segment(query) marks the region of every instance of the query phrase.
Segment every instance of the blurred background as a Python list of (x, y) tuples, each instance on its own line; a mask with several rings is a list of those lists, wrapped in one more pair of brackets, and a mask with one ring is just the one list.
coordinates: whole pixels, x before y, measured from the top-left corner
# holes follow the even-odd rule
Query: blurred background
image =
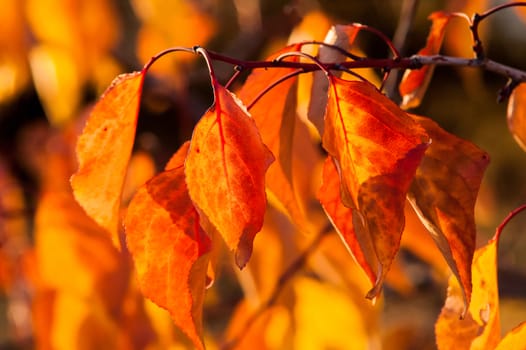
[[(0, 349), (31, 349), (35, 343), (32, 309), (34, 302), (35, 261), (39, 262), (39, 240), (35, 238), (37, 211), (47, 186), (65, 187), (72, 168), (74, 138), (94, 102), (118, 74), (138, 70), (155, 54), (169, 47), (198, 45), (241, 60), (259, 60), (293, 40), (322, 40), (332, 24), (358, 22), (377, 28), (395, 41), (404, 55), (414, 54), (424, 45), (430, 24), (426, 17), (436, 10), (478, 12), (503, 2), (484, 0), (414, 0), (326, 1), (302, 0), (0, 0)], [(490, 154), (491, 162), (484, 180), (476, 210), (480, 246), (492, 236), (496, 227), (511, 210), (526, 202), (526, 155), (513, 140), (506, 125), (506, 102), (496, 103), (498, 91), (507, 81), (502, 77), (471, 68), (438, 67), (422, 104), (414, 112), (434, 119), (447, 130), (473, 142)], [(135, 149), (150, 156), (143, 179), (162, 167), (181, 143), (190, 138), (193, 125), (212, 103), (212, 94), (205, 62), (195, 55), (180, 53), (161, 58), (150, 70), (145, 81)], [(520, 214), (508, 225), (502, 237), (499, 252), (499, 275), (503, 330), (508, 330), (526, 317), (526, 214)], [(444, 295), (423, 283), (412, 295), (405, 295), (387, 290), (383, 315), (385, 324), (405, 324), (414, 311), (423, 322), (401, 330), (396, 336), (401, 348), (416, 349), (433, 348), (433, 323), (443, 303)], [(481, 32), (487, 56), (497, 61), (526, 71), (526, 14), (515, 10), (505, 10), (483, 22)], [(465, 23), (454, 19), (448, 30), (442, 52), (447, 55), (472, 57), (470, 33)], [(372, 35), (365, 34), (357, 39), (361, 49), (370, 57), (388, 57), (386, 45)], [(220, 287), (221, 302), (235, 304), (240, 297), (240, 291), (231, 280)], [(425, 264), (409, 251), (403, 253), (410, 270), (417, 274), (427, 271)], [(232, 66), (216, 62), (215, 66), (220, 82), (226, 82), (234, 70)], [(399, 103), (395, 84), (386, 91)], [(61, 249), (48, 241), (46, 250)], [(400, 23), (410, 25), (405, 33)]]

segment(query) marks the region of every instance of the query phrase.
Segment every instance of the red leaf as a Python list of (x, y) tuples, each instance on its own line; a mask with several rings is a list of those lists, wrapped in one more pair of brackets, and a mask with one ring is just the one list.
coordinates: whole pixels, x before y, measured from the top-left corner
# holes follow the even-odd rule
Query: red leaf
[(238, 266), (243, 267), (250, 258), (254, 236), (261, 230), (266, 207), (265, 184), (265, 172), (273, 160), (273, 156), (262, 141), (255, 123), (235, 96), (222, 86), (215, 84), (215, 105), (201, 119), (194, 130), (185, 167), (186, 180), (192, 200), (218, 230), (229, 248), (235, 252), (235, 259)]
[(324, 163), (323, 176), (323, 182), (318, 193), (318, 197), (326, 213), (336, 230), (348, 249), (371, 281), (374, 285), (377, 276), (374, 270), (377, 266), (378, 262), (373, 248), (371, 236), (366, 235), (359, 237), (356, 234), (363, 234), (363, 231), (354, 231), (353, 224), (353, 210), (343, 205), (340, 194), (341, 184), (338, 172), (331, 157), (328, 157)]
[(415, 120), (425, 128), (432, 140), (431, 145), (426, 153), (418, 170), (409, 192), (408, 197), (419, 216), (431, 234), (451, 268), (461, 283), (465, 296), (465, 306), (469, 304), (471, 289), (471, 264), (476, 242), (476, 230), (474, 216), (474, 208), (477, 195), (484, 171), (489, 161), (489, 156), (473, 144), (446, 132), (432, 120), (424, 117), (412, 116)]
[[(177, 165), (173, 164), (173, 168), (163, 172), (153, 178), (138, 190), (131, 202), (125, 220), (127, 245), (134, 259), (139, 283), (142, 293), (158, 305), (168, 310), (177, 326), (187, 334), (197, 348), (203, 349), (202, 336), (202, 312), (211, 241), (200, 226), (198, 213), (189, 197), (185, 181), (183, 161)], [(187, 149), (189, 145), (183, 145), (182, 149)]]
[(379, 293), (382, 283), (399, 246), (404, 224), (404, 206), (406, 194), (415, 172), (428, 145), (425, 131), (371, 84), (360, 81), (345, 81), (330, 75), (331, 82), (323, 143), (324, 147), (335, 160), (340, 174), (343, 204), (354, 210), (354, 228), (358, 236), (367, 235), (371, 237), (374, 249), (379, 262), (377, 280), (373, 289), (369, 292), (368, 297), (373, 298)]
[(70, 178), (76, 200), (97, 223), (111, 234), (115, 244), (119, 245), (117, 236), (121, 196), (125, 177), (134, 141), (141, 93), (144, 75), (144, 71), (118, 76), (109, 87), (95, 106), (77, 143), (76, 151), (79, 164), (78, 171)]
[[(403, 99), (402, 108), (407, 109), (417, 107), (420, 103), (424, 95), (433, 74), (434, 69), (434, 65), (427, 65), (419, 69), (406, 71), (399, 86), (400, 93)], [(429, 17), (432, 22), (432, 26), (427, 38), (426, 46), (416, 54), (424, 56), (431, 56), (439, 53), (444, 37), (447, 25), (452, 15), (440, 11), (432, 13)]]

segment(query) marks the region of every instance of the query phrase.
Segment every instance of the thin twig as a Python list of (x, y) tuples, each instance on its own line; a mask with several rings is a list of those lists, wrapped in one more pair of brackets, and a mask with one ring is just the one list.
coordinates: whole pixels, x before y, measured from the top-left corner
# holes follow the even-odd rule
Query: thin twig
[(246, 61), (240, 60), (203, 49), (208, 55), (209, 59), (220, 61), (247, 69), (289, 68), (302, 69), (304, 73), (322, 70), (328, 71), (333, 70), (368, 68), (393, 69), (418, 69), (426, 65), (445, 66), (458, 66), (472, 68), (481, 68), (487, 71), (495, 73), (519, 82), (526, 82), (526, 71), (521, 70), (489, 59), (484, 60), (480, 60), (476, 58), (464, 58), (440, 55), (427, 56), (415, 55), (409, 57), (395, 58), (368, 58), (357, 61), (348, 61), (336, 63), (326, 63), (322, 62), (314, 63), (286, 61), (282, 60), (264, 61)]
[(479, 60), (483, 60), (485, 58), (485, 54), (479, 34), (478, 27), (481, 22), (485, 19), (494, 14), (505, 9), (512, 7), (517, 7), (526, 6), (526, 2), (512, 2), (497, 6), (492, 8), (486, 11), (481, 14), (474, 14), (471, 21), (472, 23), (470, 27), (472, 34), (474, 42), (473, 49), (476, 55)]

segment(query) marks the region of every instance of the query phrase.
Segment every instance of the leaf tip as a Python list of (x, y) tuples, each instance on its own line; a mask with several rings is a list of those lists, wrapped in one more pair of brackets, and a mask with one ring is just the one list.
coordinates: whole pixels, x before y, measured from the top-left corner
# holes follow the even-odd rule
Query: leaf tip
[(383, 286), (383, 282), (385, 277), (381, 263), (378, 268), (377, 279), (374, 285), (370, 291), (366, 294), (366, 298), (370, 300), (371, 300), (372, 304), (375, 305), (377, 298), (380, 294), (382, 290)]
[(251, 256), (253, 248), (253, 238), (249, 238), (245, 232), (240, 238), (239, 242), (234, 254), (235, 262), (237, 266), (238, 266), (240, 270), (244, 268), (249, 260)]

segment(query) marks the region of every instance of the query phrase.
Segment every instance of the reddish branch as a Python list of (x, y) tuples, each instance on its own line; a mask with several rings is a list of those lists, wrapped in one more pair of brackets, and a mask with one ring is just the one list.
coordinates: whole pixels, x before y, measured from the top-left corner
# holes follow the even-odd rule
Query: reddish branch
[[(409, 57), (401, 57), (393, 42), (382, 33), (375, 28), (360, 24), (351, 24), (361, 30), (369, 31), (383, 40), (392, 52), (393, 58), (379, 58), (358, 57), (336, 46), (314, 41), (304, 42), (303, 45), (323, 45), (339, 51), (352, 60), (336, 63), (327, 63), (316, 61), (312, 63), (287, 61), (283, 59), (270, 61), (246, 61), (227, 56), (196, 46), (192, 48), (184, 47), (176, 47), (165, 50), (156, 55), (144, 66), (143, 70), (147, 70), (155, 61), (169, 53), (180, 52), (199, 54), (204, 57), (212, 75), (212, 61), (218, 61), (230, 64), (234, 67), (235, 72), (226, 85), (228, 87), (239, 75), (240, 71), (255, 69), (286, 68), (296, 68), (296, 72), (292, 73), (289, 77), (299, 74), (321, 70), (328, 71), (349, 71), (353, 69), (370, 68), (376, 68), (389, 72), (393, 70), (418, 69), (424, 66), (452, 66), (478, 68), (506, 77), (509, 81), (499, 94), (499, 101), (507, 98), (518, 84), (526, 81), (526, 72), (486, 58), (478, 30), (480, 23), (487, 18), (505, 9), (513, 7), (526, 6), (526, 2), (513, 2), (492, 8), (481, 14), (476, 14), (470, 19), (467, 15), (459, 13), (456, 15), (466, 18), (470, 26), (473, 38), (473, 48), (476, 58), (463, 58), (439, 55), (431, 56), (414, 55)], [(298, 52), (297, 55), (305, 55)]]

